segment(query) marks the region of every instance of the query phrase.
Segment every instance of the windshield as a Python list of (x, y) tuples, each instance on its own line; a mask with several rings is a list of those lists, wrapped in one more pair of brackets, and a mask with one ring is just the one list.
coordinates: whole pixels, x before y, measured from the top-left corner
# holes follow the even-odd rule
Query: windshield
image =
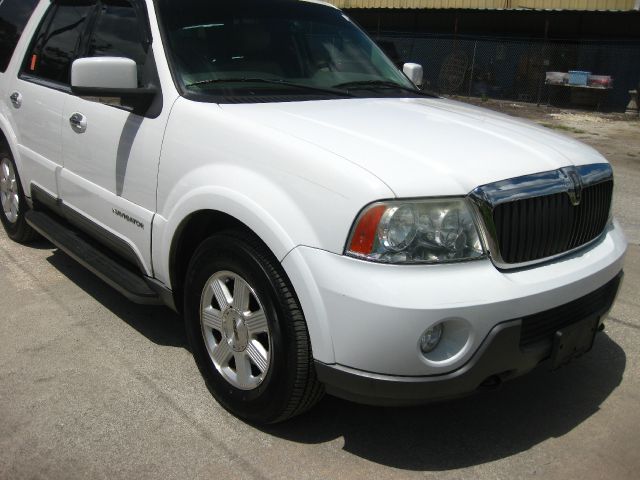
[(306, 1), (288, 0), (238, 0), (222, 1), (200, 0), (160, 0), (160, 15), (166, 34), (175, 76), (187, 93), (199, 96), (263, 96), (277, 94), (292, 96), (370, 96), (419, 94), (413, 85), (369, 38), (340, 11), (331, 7)]

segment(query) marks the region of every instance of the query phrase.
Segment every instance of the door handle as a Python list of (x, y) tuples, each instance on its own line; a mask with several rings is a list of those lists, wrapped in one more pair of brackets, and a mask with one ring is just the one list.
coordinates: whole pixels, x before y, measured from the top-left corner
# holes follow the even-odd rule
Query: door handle
[(72, 129), (78, 133), (84, 133), (87, 128), (87, 120), (85, 116), (80, 113), (74, 113), (69, 120)]
[(18, 109), (21, 107), (22, 103), (22, 96), (23, 95), (18, 92), (14, 92), (9, 97), (14, 108)]

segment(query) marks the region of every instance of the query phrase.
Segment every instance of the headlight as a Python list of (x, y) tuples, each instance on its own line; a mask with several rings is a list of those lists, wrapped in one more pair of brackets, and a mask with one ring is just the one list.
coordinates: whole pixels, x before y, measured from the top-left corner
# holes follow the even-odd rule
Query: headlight
[(370, 205), (362, 212), (356, 221), (351, 233), (346, 251), (347, 255), (383, 263), (441, 263), (475, 259), (483, 257), (485, 253), (471, 209), (466, 200), (461, 197), (451, 199), (433, 199), (406, 202), (400, 201), (381, 202)]

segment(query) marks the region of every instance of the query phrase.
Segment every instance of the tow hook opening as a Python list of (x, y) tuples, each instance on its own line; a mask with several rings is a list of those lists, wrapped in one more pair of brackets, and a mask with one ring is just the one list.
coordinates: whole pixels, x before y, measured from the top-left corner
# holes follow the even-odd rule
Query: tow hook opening
[(516, 370), (508, 370), (489, 376), (483, 381), (478, 388), (478, 390), (494, 390), (498, 388), (506, 381), (518, 375)]
[(499, 375), (492, 375), (483, 381), (480, 385), (479, 389), (486, 390), (494, 390), (500, 387), (500, 386), (503, 382), (503, 381)]

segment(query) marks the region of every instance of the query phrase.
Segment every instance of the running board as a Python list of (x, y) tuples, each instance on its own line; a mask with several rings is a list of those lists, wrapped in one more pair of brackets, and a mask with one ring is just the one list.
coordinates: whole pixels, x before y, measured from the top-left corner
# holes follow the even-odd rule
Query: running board
[(146, 280), (142, 274), (134, 272), (112, 258), (83, 238), (74, 230), (51, 214), (41, 211), (30, 210), (24, 216), (28, 224), (57, 247), (134, 303), (150, 305), (160, 305), (164, 304), (158, 293), (154, 288), (152, 283)]

